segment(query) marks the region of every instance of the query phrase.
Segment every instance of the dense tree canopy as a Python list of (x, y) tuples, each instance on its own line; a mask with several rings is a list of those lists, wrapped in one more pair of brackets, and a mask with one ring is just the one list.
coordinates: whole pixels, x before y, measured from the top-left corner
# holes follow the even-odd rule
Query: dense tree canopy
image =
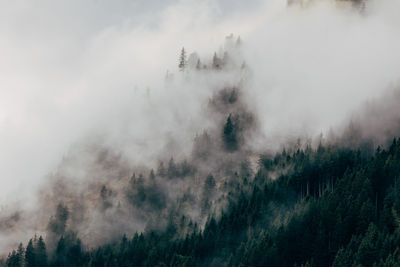
[[(91, 249), (84, 249), (80, 240), (73, 235), (67, 233), (59, 238), (55, 251), (47, 254), (46, 246), (42, 237), (30, 239), (25, 250), (22, 244), (16, 250), (11, 252), (3, 264), (7, 266), (221, 266), (397, 266), (400, 262), (399, 251), (400, 239), (400, 186), (397, 180), (400, 166), (400, 140), (395, 139), (390, 147), (386, 150), (378, 148), (372, 157), (364, 157), (360, 151), (331, 146), (320, 146), (314, 150), (309, 147), (288, 153), (284, 150), (273, 157), (266, 156), (260, 157), (260, 168), (255, 177), (246, 183), (241, 182), (239, 195), (219, 217), (210, 216), (202, 230), (196, 227), (184, 235), (179, 235), (178, 226), (172, 225), (159, 232), (150, 231), (135, 234), (131, 237), (123, 236), (120, 241)], [(205, 181), (203, 198), (211, 200), (215, 189), (215, 179), (211, 174)], [(271, 174), (290, 167), (290, 171), (282, 171), (277, 178), (271, 180)], [(171, 158), (170, 165), (175, 164)]]

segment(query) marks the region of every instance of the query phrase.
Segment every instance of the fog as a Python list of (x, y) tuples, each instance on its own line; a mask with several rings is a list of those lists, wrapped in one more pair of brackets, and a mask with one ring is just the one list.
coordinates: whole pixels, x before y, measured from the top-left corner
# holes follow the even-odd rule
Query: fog
[[(50, 200), (69, 201), (69, 197), (57, 195), (53, 185), (61, 180), (83, 193), (96, 181), (96, 190), (111, 177), (129, 179), (133, 171), (139, 170), (144, 173), (173, 157), (179, 162), (192, 155), (195, 137), (206, 131), (216, 137), (229, 111), (210, 108), (209, 99), (218, 100), (218, 90), (240, 86), (239, 114), (254, 114), (254, 122), (250, 125), (239, 154), (234, 154), (230, 160), (237, 162), (263, 151), (278, 149), (291, 140), (301, 137), (313, 137), (342, 129), (357, 113), (370, 114), (365, 106), (376, 102), (372, 118), (368, 115), (359, 115), (363, 137), (373, 136), (378, 143), (396, 134), (398, 120), (395, 94), (387, 93), (396, 89), (400, 76), (400, 20), (397, 15), (400, 5), (396, 0), (369, 1), (364, 9), (348, 5), (339, 5), (331, 1), (313, 1), (306, 5), (287, 5), (286, 1), (253, 1), (249, 4), (238, 1), (123, 1), (40, 1), (0, 1), (0, 198), (2, 218), (0, 232), (0, 252), (6, 251), (9, 247), (30, 237), (36, 232), (44, 232), (57, 203), (52, 203), (41, 211), (34, 223), (28, 219), (37, 207)], [(183, 46), (189, 53), (196, 52), (204, 64), (211, 64), (214, 51), (219, 55), (230, 48), (224, 38), (232, 33), (241, 37), (242, 47), (231, 54), (237, 66), (228, 71), (180, 72), (178, 68), (179, 53)], [(97, 229), (106, 230), (111, 224), (127, 231), (143, 231), (149, 218), (142, 219), (130, 214), (124, 222), (110, 222), (111, 218), (94, 210), (85, 219), (83, 224), (70, 223), (73, 230), (89, 235), (93, 245), (110, 239), (96, 237)], [(160, 180), (167, 199), (175, 199), (174, 193), (191, 187), (184, 181), (165, 184)], [(194, 158), (202, 177), (217, 167), (200, 163)], [(229, 165), (225, 155), (214, 153), (218, 163)], [(13, 210), (22, 210), (21, 219), (12, 218)], [(389, 108), (377, 108), (387, 103), (386, 98), (393, 99)], [(100, 221), (101, 226), (89, 228), (93, 220)], [(191, 217), (195, 219), (200, 216), (195, 209)], [(165, 78), (167, 71), (174, 76), (171, 80)], [(239, 68), (243, 61), (246, 66), (245, 72)], [(132, 218), (137, 219), (132, 225), (126, 225)], [(107, 154), (101, 159), (97, 156), (103, 152)]]

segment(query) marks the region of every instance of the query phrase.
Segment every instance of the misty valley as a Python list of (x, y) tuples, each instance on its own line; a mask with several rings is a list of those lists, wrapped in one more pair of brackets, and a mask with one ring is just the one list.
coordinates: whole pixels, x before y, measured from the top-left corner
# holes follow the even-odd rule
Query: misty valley
[[(0, 103), (0, 173), (0, 245), (0, 267), (75, 266), (289, 266), (400, 266), (400, 52), (400, 21), (396, 12), (400, 5), (393, 0), (257, 1), (247, 4), (222, 0), (199, 2), (187, 0), (159, 2), (133, 1), (132, 5), (122, 0), (107, 4), (101, 1), (72, 2), (61, 6), (40, 1), (47, 9), (38, 12), (36, 5), (23, 1), (27, 11), (43, 14), (43, 22), (34, 22), (36, 36), (29, 34), (31, 20), (18, 4), (0, 3), (9, 9), (10, 32), (0, 26), (0, 41), (10, 34), (9, 43), (0, 44), (0, 58), (4, 56), (4, 64), (0, 62), (0, 88), (14, 88), (18, 93), (3, 92)], [(30, 47), (7, 45), (27, 39)], [(74, 14), (76, 25), (64, 14)], [(242, 35), (225, 34), (234, 30)], [(62, 35), (53, 29), (55, 22)]]

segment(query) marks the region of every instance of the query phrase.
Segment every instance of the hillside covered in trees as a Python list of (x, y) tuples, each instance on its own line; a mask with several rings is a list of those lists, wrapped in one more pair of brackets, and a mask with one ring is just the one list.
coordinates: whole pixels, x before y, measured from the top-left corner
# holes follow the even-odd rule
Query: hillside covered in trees
[[(79, 79), (65, 86), (67, 92), (55, 93), (55, 106), (70, 114), (76, 100), (84, 107), (77, 111), (77, 117), (51, 116), (51, 109), (40, 109), (40, 116), (50, 116), (51, 136), (56, 125), (63, 125), (53, 133), (82, 127), (86, 130), (71, 131), (71, 143), (48, 155), (60, 155), (55, 166), (48, 170), (47, 177), (35, 180), (39, 185), (29, 199), (21, 189), (19, 202), (10, 200), (0, 206), (0, 267), (127, 266), (356, 266), (400, 266), (400, 91), (395, 83), (379, 91), (398, 77), (399, 58), (392, 52), (397, 49), (397, 17), (387, 5), (369, 7), (364, 0), (315, 1), (290, 0), (262, 6), (255, 16), (239, 12), (232, 27), (222, 23), (213, 34), (209, 33), (215, 22), (224, 19), (219, 13), (201, 35), (181, 33), (200, 26), (193, 19), (199, 12), (201, 24), (208, 21), (216, 6), (198, 6), (190, 1), (181, 1), (161, 15), (162, 24), (130, 32), (130, 19), (124, 20), (123, 28), (103, 26), (106, 30), (75, 51), (91, 51), (80, 67), (68, 62), (77, 70)], [(238, 28), (247, 34), (248, 39), (229, 34), (222, 46), (212, 48), (199, 39), (219, 34), (221, 30)], [(37, 163), (19, 162), (11, 170), (24, 169), (19, 175), (33, 171)], [(175, 66), (169, 71), (152, 72), (171, 58)], [(39, 130), (40, 139), (47, 145), (68, 137), (61, 134), (54, 139), (42, 137)], [(141, 73), (154, 83), (136, 85), (134, 79), (140, 79)], [(62, 119), (73, 121), (83, 117), (81, 122), (56, 124)], [(376, 34), (376, 40), (388, 40), (384, 46), (370, 39)], [(175, 41), (168, 44), (166, 36), (172, 35)], [(167, 53), (172, 46), (176, 50), (173, 56)], [(199, 43), (199, 52), (189, 51)], [(159, 46), (165, 42), (165, 51), (160, 52)], [(96, 88), (80, 93), (85, 87)], [(38, 148), (35, 157), (43, 156)]]
[[(182, 235), (182, 229), (186, 219), (182, 216), (180, 223), (171, 223), (162, 231), (148, 231), (123, 236), (120, 240), (94, 248), (86, 249), (81, 240), (72, 233), (65, 234), (58, 241), (54, 252), (48, 253), (42, 237), (35, 237), (17, 248), (1, 263), (5, 266), (397, 266), (400, 262), (399, 248), (400, 244), (400, 184), (398, 180), (400, 164), (400, 139), (394, 139), (392, 144), (386, 149), (378, 148), (372, 156), (366, 157), (360, 151), (331, 145), (327, 146), (321, 145), (314, 149), (307, 147), (291, 151), (283, 151), (272, 156), (261, 156), (260, 166), (255, 176), (239, 176), (233, 187), (238, 198), (230, 202), (218, 217), (210, 213), (203, 229), (194, 227)], [(215, 182), (211, 176), (206, 179), (207, 195), (215, 186)], [(291, 170), (279, 174), (275, 179), (271, 174), (287, 168)]]
[[(50, 207), (54, 213), (50, 217), (46, 212), (42, 223), (47, 227), (27, 241), (23, 242), (0, 261), (0, 266), (246, 266), (395, 266), (400, 263), (400, 185), (398, 179), (400, 171), (400, 139), (395, 138), (385, 146), (376, 148), (373, 136), (361, 136), (362, 123), (351, 122), (346, 130), (334, 139), (305, 140), (287, 144), (278, 152), (255, 150), (250, 142), (260, 134), (257, 114), (245, 103), (244, 92), (251, 72), (241, 58), (229, 56), (234, 52), (240, 55), (241, 40), (228, 35), (224, 53), (215, 54), (210, 61), (203, 64), (197, 54), (191, 54), (188, 61), (185, 49), (180, 52), (179, 63), (180, 73), (188, 83), (193, 75), (209, 75), (213, 73), (233, 73), (239, 78), (234, 85), (218, 88), (209, 99), (204, 111), (213, 123), (194, 139), (190, 156), (177, 161), (171, 156), (167, 163), (160, 159), (157, 169), (136, 168), (132, 176), (127, 176), (129, 169), (123, 159), (109, 148), (90, 145), (88, 153), (94, 156), (95, 162), (86, 162), (89, 174), (107, 174), (107, 179), (94, 179), (84, 191), (80, 192), (70, 184), (63, 169), (69, 169), (82, 160), (74, 154), (64, 159), (50, 186), (43, 191), (43, 211)], [(20, 213), (12, 213), (5, 221), (10, 230), (18, 226)], [(167, 75), (166, 84), (172, 86), (175, 78)]]

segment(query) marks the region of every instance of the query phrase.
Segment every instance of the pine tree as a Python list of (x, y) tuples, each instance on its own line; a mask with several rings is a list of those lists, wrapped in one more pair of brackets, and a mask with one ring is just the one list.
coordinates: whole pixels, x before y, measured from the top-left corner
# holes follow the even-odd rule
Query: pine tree
[(151, 169), (149, 176), (150, 181), (152, 181), (152, 183), (155, 179), (155, 174), (153, 169)]
[(25, 251), (22, 243), (20, 243), (17, 250), (18, 263), (19, 265), (17, 266), (23, 266), (24, 260), (24, 255)]
[(72, 266), (82, 266), (84, 258), (83, 257), (82, 245), (80, 239), (77, 239), (74, 245), (70, 247), (69, 252), (68, 252)]
[(46, 245), (41, 235), (37, 241), (36, 254), (35, 258), (36, 266), (43, 266), (43, 267), (47, 266), (47, 258)]
[(180, 57), (179, 59), (179, 63), (178, 68), (179, 66), (180, 71), (184, 71), (186, 67), (187, 63), (186, 54), (186, 50), (185, 52), (184, 46), (181, 51)]
[(177, 177), (179, 174), (178, 175), (178, 170), (177, 165), (176, 165), (174, 160), (172, 156), (170, 160), (171, 161), (169, 161), (167, 173), (168, 177), (171, 178)]
[(13, 250), (12, 253), (9, 254), (6, 261), (6, 266), (9, 267), (18, 267), (22, 265), (18, 265), (18, 258), (17, 254), (15, 250)]
[(59, 240), (58, 244), (57, 245), (55, 253), (56, 257), (55, 256), (56, 261), (56, 265), (59, 266), (65, 266), (66, 260), (65, 261), (66, 253), (66, 248), (67, 250), (65, 238), (62, 236)]
[(157, 176), (165, 177), (167, 174), (167, 172), (164, 166), (164, 163), (161, 161), (159, 164), (157, 171)]
[(225, 144), (225, 148), (229, 151), (232, 151), (237, 150), (238, 143), (237, 136), (237, 130), (232, 120), (231, 115), (229, 115), (227, 119), (226, 123), (223, 130), (223, 140)]
[(35, 265), (35, 250), (32, 239), (30, 239), (26, 248), (25, 255), (25, 266), (28, 267), (34, 267)]

